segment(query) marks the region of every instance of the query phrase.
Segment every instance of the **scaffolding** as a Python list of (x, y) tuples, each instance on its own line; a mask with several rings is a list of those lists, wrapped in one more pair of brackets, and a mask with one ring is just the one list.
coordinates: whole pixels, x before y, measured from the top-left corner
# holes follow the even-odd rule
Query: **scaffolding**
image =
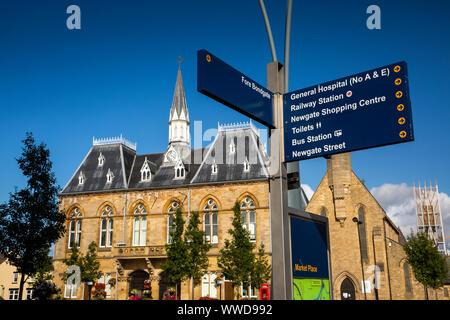
[(425, 182), (422, 188), (419, 182), (417, 189), (414, 184), (413, 187), (416, 205), (417, 221), (417, 231), (420, 232), (427, 233), (429, 236), (435, 243), (439, 251), (440, 252), (445, 255), (447, 253), (446, 248), (443, 224), (442, 222), (438, 188), (436, 181), (434, 187), (430, 183), (428, 188)]

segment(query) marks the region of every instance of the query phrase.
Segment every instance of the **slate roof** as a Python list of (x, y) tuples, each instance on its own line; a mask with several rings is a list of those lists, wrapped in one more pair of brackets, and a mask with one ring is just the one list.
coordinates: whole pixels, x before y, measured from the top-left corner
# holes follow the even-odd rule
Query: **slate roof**
[[(61, 193), (62, 195), (71, 194), (113, 191), (179, 187), (189, 185), (261, 180), (269, 179), (268, 173), (266, 168), (267, 156), (265, 149), (261, 144), (258, 130), (250, 123), (219, 126), (218, 134), (212, 144), (208, 148), (191, 149), (187, 141), (172, 141), (166, 151), (152, 154), (136, 154), (136, 145), (129, 142), (121, 137), (115, 138), (93, 140), (93, 145), (80, 165)], [(189, 123), (189, 117), (181, 72), (179, 68), (177, 76), (172, 106), (170, 112), (170, 119)], [(151, 173), (151, 179), (147, 181), (141, 181), (141, 170), (147, 158)], [(185, 176), (181, 178), (175, 178), (176, 166), (181, 161), (185, 170)], [(165, 156), (168, 151), (173, 152), (175, 150), (178, 156), (170, 162)], [(110, 170), (114, 175), (112, 182), (107, 182), (107, 174)], [(103, 165), (99, 165), (99, 156), (101, 152), (105, 160)], [(217, 173), (213, 174), (212, 169), (213, 162), (217, 167)], [(235, 150), (230, 150), (230, 142), (236, 146)], [(84, 183), (79, 183), (80, 175), (84, 176)], [(245, 161), (249, 163), (248, 170), (245, 170)]]
[[(245, 181), (267, 179), (268, 175), (266, 165), (267, 157), (264, 152), (264, 148), (261, 144), (259, 138), (251, 128), (247, 129), (239, 129), (227, 131), (219, 131), (207, 154), (205, 159), (202, 163), (192, 181), (193, 184), (200, 183), (209, 183), (229, 181)], [(249, 169), (246, 173), (244, 167), (244, 161), (249, 161)], [(230, 147), (230, 143), (234, 143), (236, 150), (232, 154)], [(212, 167), (215, 164), (217, 168), (217, 173), (212, 175)]]
[[(231, 130), (219, 130), (215, 139), (208, 148), (192, 149), (190, 158), (183, 159), (183, 164), (186, 171), (185, 179), (175, 179), (175, 163), (164, 163), (165, 152), (138, 155), (136, 151), (121, 143), (115, 143), (103, 145), (93, 145), (84, 159), (70, 180), (61, 192), (62, 195), (84, 193), (124, 190), (133, 190), (180, 187), (189, 185), (261, 180), (269, 179), (265, 163), (268, 159), (257, 133), (252, 125), (247, 127)], [(141, 169), (144, 163), (147, 158), (151, 172), (151, 181), (141, 181)], [(115, 174), (112, 183), (107, 183), (106, 175), (109, 169)], [(101, 152), (105, 159), (103, 166), (99, 166), (98, 159)], [(234, 153), (230, 152), (229, 144), (234, 141), (236, 148)], [(79, 176), (82, 171), (85, 178), (84, 184), (79, 184)], [(244, 169), (244, 163), (245, 159), (250, 163), (248, 173)], [(217, 174), (212, 174), (212, 163), (217, 164)]]

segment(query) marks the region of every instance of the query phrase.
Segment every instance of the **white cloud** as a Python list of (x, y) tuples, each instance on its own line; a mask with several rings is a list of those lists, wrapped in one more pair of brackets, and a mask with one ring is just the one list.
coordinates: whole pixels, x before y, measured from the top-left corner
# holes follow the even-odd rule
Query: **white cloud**
[[(413, 192), (413, 188), (405, 183), (400, 184), (384, 184), (379, 187), (373, 187), (370, 191), (380, 204), (394, 223), (401, 229), (405, 236), (409, 235), (412, 228), (412, 230), (416, 231), (416, 214), (415, 201)], [(444, 233), (448, 232), (444, 235), (450, 236), (450, 197), (445, 193), (439, 193), (439, 199), (444, 227)], [(450, 244), (449, 238), (446, 242), (447, 244), (448, 249)]]
[(309, 201), (314, 193), (313, 189), (308, 185), (306, 184), (301, 184), (301, 186), (306, 195), (308, 199)]

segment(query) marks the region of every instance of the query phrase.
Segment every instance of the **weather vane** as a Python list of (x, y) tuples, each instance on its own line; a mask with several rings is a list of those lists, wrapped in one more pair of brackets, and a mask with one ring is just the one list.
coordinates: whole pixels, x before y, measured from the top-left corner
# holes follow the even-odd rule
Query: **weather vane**
[(181, 66), (181, 65), (184, 59), (182, 58), (184, 57), (179, 56), (177, 60), (177, 61), (179, 65), (180, 68)]

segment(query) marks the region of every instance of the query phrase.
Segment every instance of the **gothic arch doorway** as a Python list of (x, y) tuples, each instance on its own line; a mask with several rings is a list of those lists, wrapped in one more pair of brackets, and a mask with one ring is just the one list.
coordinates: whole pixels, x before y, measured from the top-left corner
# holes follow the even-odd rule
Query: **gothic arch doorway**
[(133, 290), (137, 291), (139, 296), (142, 296), (142, 292), (144, 288), (144, 281), (149, 279), (149, 273), (146, 272), (142, 270), (136, 270), (129, 275), (130, 279), (130, 283), (129, 292), (130, 294)]
[(342, 281), (340, 290), (341, 294), (341, 300), (355, 300), (355, 288), (353, 283), (350, 279), (350, 278), (347, 277)]

